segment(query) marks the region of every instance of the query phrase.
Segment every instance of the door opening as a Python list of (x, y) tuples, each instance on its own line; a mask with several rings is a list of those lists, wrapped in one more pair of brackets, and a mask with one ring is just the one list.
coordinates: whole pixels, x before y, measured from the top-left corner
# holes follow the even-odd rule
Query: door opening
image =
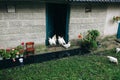
[(64, 38), (67, 43), (68, 37), (68, 27), (69, 21), (68, 17), (69, 19), (68, 15), (69, 17), (68, 12), (68, 5), (64, 4), (47, 4), (46, 9), (47, 7), (46, 12), (46, 32), (47, 30), (46, 35), (46, 45), (50, 45), (48, 43), (48, 38), (51, 37), (56, 34), (57, 38), (59, 36), (65, 37)]
[(117, 37), (119, 40), (120, 38), (120, 22), (118, 25)]

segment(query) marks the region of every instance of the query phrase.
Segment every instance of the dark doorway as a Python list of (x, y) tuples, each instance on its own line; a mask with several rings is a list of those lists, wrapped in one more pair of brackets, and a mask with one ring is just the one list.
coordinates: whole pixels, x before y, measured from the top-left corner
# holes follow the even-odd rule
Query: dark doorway
[(68, 31), (69, 17), (69, 13), (68, 15), (69, 11), (69, 8), (67, 4), (47, 4), (46, 9), (46, 32), (47, 30), (46, 35), (46, 43), (48, 46), (48, 38), (54, 36), (52, 35), (56, 34), (56, 36), (60, 36), (64, 37), (64, 38), (66, 41), (67, 43), (68, 37)]
[(120, 22), (118, 25), (117, 37), (119, 40), (120, 38)]

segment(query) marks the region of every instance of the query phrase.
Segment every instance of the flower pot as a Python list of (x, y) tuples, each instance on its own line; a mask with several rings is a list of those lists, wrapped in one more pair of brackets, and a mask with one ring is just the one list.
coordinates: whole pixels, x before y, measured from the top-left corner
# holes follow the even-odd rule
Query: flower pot
[(1, 58), (0, 56), (0, 60), (3, 60), (2, 56)]
[(19, 58), (18, 54), (17, 56), (16, 54), (16, 58)]

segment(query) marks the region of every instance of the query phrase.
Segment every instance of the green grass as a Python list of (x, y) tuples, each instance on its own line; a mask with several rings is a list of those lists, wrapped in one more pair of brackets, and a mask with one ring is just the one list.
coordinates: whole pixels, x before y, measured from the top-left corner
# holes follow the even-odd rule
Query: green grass
[(118, 58), (119, 61), (120, 59), (120, 54), (115, 54), (114, 50), (109, 50), (111, 51), (105, 51), (95, 55), (96, 54), (80, 55), (69, 57), (64, 58), (56, 60), (49, 61), (41, 63), (26, 65), (21, 67), (17, 67), (8, 69), (0, 70), (0, 80), (120, 80), (120, 64), (116, 65), (117, 64), (110, 63), (106, 57), (108, 55), (114, 56)]

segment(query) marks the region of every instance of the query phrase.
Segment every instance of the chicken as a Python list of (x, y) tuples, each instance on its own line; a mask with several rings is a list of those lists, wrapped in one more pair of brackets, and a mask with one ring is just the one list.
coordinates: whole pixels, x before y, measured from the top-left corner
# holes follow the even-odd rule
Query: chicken
[(63, 45), (63, 47), (67, 48), (66, 49), (70, 47), (71, 45), (69, 41), (68, 43)]
[(52, 37), (52, 41), (53, 39), (56, 43), (57, 38), (56, 40), (56, 34)]
[(116, 48), (116, 53), (120, 52), (120, 48)]
[(52, 38), (48, 38), (50, 39), (48, 40), (50, 45), (56, 45), (56, 36), (55, 34)]
[(62, 45), (66, 44), (65, 39), (64, 41), (63, 37), (58, 36), (58, 42), (61, 46)]
[(56, 41), (53, 39), (49, 38), (49, 40), (48, 40), (50, 45), (56, 45)]
[(111, 56), (107, 56), (107, 57), (111, 63), (112, 62), (118, 64), (118, 62), (117, 58)]

